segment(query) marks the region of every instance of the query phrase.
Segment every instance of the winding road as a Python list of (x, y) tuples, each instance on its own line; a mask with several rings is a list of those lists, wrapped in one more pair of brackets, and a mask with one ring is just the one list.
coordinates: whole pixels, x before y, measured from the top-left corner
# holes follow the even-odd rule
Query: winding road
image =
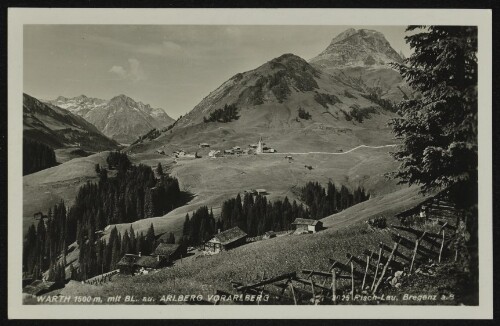
[(263, 153), (261, 154), (280, 155), (286, 154), (291, 155), (300, 155), (317, 154), (336, 155), (340, 155), (349, 153), (361, 148), (367, 148), (376, 149), (383, 148), (399, 146), (396, 144), (391, 144), (389, 145), (375, 146), (361, 145), (344, 152), (310, 152), (298, 153), (290, 152), (270, 153)]

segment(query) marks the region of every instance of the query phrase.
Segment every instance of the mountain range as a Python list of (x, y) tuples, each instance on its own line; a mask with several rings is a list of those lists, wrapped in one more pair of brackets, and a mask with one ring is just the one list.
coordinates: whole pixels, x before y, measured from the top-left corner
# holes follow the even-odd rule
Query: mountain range
[[(189, 112), (176, 122), (172, 130), (164, 133), (153, 141), (132, 146), (132, 150), (138, 152), (153, 150), (163, 147), (194, 149), (198, 143), (208, 141), (214, 146), (221, 148), (256, 142), (261, 135), (279, 151), (332, 151), (364, 144), (383, 145), (395, 142), (387, 122), (396, 116), (394, 104), (405, 96), (406, 87), (400, 75), (389, 63), (394, 62), (400, 63), (403, 59), (391, 46), (382, 34), (376, 31), (348, 29), (334, 38), (328, 47), (320, 54), (308, 62), (293, 54), (285, 54), (249, 71), (236, 74), (213, 91)], [(239, 118), (229, 123), (214, 122), (204, 123), (204, 119), (216, 110), (232, 104), (237, 105)], [(311, 116), (307, 119), (299, 118), (299, 109), (304, 110)]]
[(46, 103), (56, 106), (82, 117), (93, 125), (106, 136), (120, 143), (129, 144), (133, 142), (140, 136), (155, 128), (165, 128), (175, 120), (168, 116), (163, 109), (157, 108), (153, 108), (149, 105), (136, 101), (129, 97), (123, 94), (114, 97), (108, 100), (93, 98), (82, 95), (72, 98), (68, 98), (61, 96), (54, 100), (47, 100)]
[(23, 94), (23, 137), (35, 141), (42, 143), (54, 149), (66, 147), (78, 147), (85, 150), (94, 151), (100, 151), (118, 148), (119, 144), (103, 135), (96, 127), (79, 116), (61, 108), (44, 103), (37, 99), (26, 94)]
[[(71, 114), (73, 120), (78, 117), (101, 134), (121, 144), (137, 143), (129, 148), (133, 152), (153, 152), (160, 148), (194, 150), (202, 142), (208, 142), (214, 147), (224, 148), (254, 143), (261, 137), (281, 152), (306, 151), (335, 151), (362, 145), (385, 145), (395, 142), (387, 123), (396, 116), (394, 104), (406, 96), (408, 88), (391, 63), (401, 63), (403, 59), (391, 46), (382, 33), (365, 29), (348, 29), (332, 39), (327, 48), (309, 62), (293, 54), (284, 54), (252, 70), (236, 74), (209, 94), (189, 112), (176, 121), (171, 118), (161, 109), (157, 109), (124, 95), (118, 95), (109, 100), (88, 97), (83, 95), (72, 98), (60, 97), (44, 102), (56, 112)], [(227, 105), (235, 105), (238, 109), (238, 118), (228, 123), (216, 122), (206, 122), (206, 117)], [(150, 132), (154, 128), (159, 130), (143, 141), (135, 142), (138, 138)], [(53, 145), (57, 147), (64, 143), (51, 138)], [(299, 112), (307, 112), (307, 118), (300, 117)], [(50, 123), (44, 131), (49, 135)]]

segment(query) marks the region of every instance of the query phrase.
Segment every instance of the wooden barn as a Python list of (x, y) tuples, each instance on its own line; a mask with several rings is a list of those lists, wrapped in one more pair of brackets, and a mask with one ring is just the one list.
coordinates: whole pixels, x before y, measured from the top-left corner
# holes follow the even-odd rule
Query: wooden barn
[(207, 251), (217, 253), (221, 251), (228, 250), (237, 247), (246, 243), (247, 235), (245, 232), (238, 227), (235, 227), (219, 233), (214, 236), (211, 240), (207, 241), (204, 245), (204, 250)]
[(315, 233), (319, 231), (323, 228), (323, 224), (321, 221), (310, 219), (298, 218), (291, 224), (295, 226), (295, 229), (297, 233)]
[(151, 256), (159, 256), (164, 262), (166, 264), (172, 263), (175, 260), (180, 258), (183, 254), (182, 246), (180, 244), (176, 244), (160, 243), (153, 252)]
[(134, 275), (140, 273), (145, 273), (165, 266), (166, 262), (162, 257), (158, 256), (146, 256), (131, 254), (125, 254), (122, 258), (118, 263), (117, 266), (121, 274)]

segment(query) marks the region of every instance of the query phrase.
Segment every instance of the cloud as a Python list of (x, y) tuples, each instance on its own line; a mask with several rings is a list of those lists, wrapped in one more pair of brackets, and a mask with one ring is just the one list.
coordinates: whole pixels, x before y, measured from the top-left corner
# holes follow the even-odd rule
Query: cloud
[(144, 55), (142, 54), (161, 57), (167, 57), (183, 55), (184, 56), (188, 54), (182, 46), (175, 42), (167, 40), (156, 42), (143, 43), (139, 44), (121, 41), (114, 38), (94, 35), (89, 35), (86, 39), (87, 41), (99, 44), (108, 47), (110, 47), (138, 55)]
[(110, 73), (114, 74), (121, 79), (125, 80), (129, 80), (134, 82), (141, 81), (146, 79), (146, 75), (139, 60), (131, 57), (128, 61), (128, 67), (124, 68), (123, 66), (117, 65), (112, 66), (109, 71)]
[(125, 69), (121, 66), (114, 66), (108, 71), (115, 74), (121, 78), (125, 79), (127, 75), (127, 73)]

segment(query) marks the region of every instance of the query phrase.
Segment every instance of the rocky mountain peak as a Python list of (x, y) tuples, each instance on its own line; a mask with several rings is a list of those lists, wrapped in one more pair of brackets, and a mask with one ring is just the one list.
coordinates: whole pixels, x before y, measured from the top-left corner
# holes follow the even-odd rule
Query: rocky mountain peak
[(357, 30), (350, 28), (333, 38), (329, 46), (321, 53), (316, 57), (310, 60), (311, 63), (315, 63), (325, 67), (330, 67), (335, 66), (339, 67), (346, 66), (382, 66), (387, 65), (392, 62), (402, 62), (401, 56), (395, 51), (382, 33), (378, 31), (369, 29), (361, 29)]
[(74, 98), (76, 99), (74, 100), (83, 100), (81, 101), (86, 100), (89, 98), (85, 95), (83, 94)]
[(120, 94), (120, 95), (113, 97), (109, 102), (110, 105), (115, 105), (130, 106), (134, 106), (138, 103), (131, 98), (123, 94)]

